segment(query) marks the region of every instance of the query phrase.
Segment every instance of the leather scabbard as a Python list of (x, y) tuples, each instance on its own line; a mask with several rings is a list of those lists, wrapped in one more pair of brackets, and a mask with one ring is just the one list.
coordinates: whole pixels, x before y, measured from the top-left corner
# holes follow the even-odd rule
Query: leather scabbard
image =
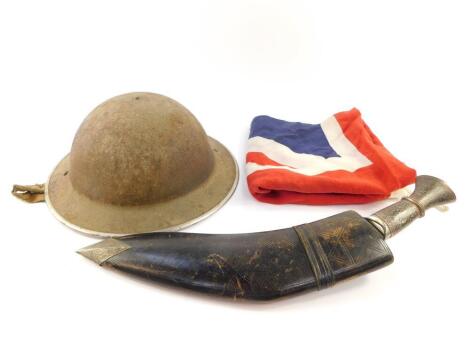
[(216, 235), (184, 233), (157, 233), (129, 236), (118, 239), (107, 240), (82, 250), (83, 255), (92, 258), (94, 249), (98, 249), (103, 257), (103, 249), (98, 246), (106, 241), (109, 252), (98, 262), (102, 265), (107, 266), (148, 279), (169, 283), (203, 292), (232, 297), (267, 300), (310, 289), (322, 289), (350, 277), (372, 271), (393, 262), (393, 256), (378, 230), (354, 211), (348, 211), (322, 220), (290, 228), (265, 232), (242, 234), (220, 234)]

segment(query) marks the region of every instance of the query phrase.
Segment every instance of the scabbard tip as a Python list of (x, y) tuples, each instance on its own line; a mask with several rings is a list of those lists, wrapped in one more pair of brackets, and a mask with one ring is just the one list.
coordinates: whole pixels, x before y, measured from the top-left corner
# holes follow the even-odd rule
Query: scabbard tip
[(100, 265), (101, 265), (111, 258), (131, 248), (129, 245), (122, 241), (113, 238), (109, 238), (97, 243), (83, 248), (78, 250), (77, 253), (91, 260)]

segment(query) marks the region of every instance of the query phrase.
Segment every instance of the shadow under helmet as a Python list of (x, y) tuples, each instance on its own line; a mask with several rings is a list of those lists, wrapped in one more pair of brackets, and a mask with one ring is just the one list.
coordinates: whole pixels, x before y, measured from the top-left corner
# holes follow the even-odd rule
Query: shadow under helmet
[(113, 236), (169, 230), (179, 230), (208, 216), (222, 206), (234, 192), (238, 179), (237, 164), (228, 150), (220, 143), (207, 135), (198, 121), (190, 111), (176, 101), (162, 95), (150, 93), (129, 93), (109, 99), (94, 109), (83, 122), (75, 136), (70, 153), (56, 167), (46, 185), (46, 201), (57, 218), (67, 225), (82, 232), (105, 236)]

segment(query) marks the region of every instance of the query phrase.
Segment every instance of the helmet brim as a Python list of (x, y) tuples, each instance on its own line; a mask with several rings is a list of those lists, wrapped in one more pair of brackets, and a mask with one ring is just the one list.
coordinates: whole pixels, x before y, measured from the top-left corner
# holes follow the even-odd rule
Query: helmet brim
[(194, 189), (183, 195), (161, 202), (146, 205), (132, 206), (121, 206), (92, 200), (74, 189), (70, 181), (69, 171), (70, 163), (68, 155), (56, 166), (46, 185), (46, 201), (50, 209), (56, 218), (66, 225), (78, 231), (88, 234), (106, 237), (116, 237), (130, 234), (180, 230), (200, 221), (214, 213), (228, 201), (234, 192), (238, 183), (239, 174), (237, 163), (229, 151), (220, 142), (208, 136), (209, 143), (214, 154), (214, 167), (208, 178)]

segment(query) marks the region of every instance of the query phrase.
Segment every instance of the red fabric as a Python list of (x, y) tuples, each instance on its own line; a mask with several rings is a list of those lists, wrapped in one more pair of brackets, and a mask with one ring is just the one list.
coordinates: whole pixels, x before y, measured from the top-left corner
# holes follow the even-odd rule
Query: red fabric
[[(362, 119), (360, 111), (355, 108), (349, 111), (337, 113), (335, 116), (347, 138), (355, 145), (358, 150), (370, 160), (372, 164), (352, 172), (341, 170), (327, 172), (312, 176), (307, 176), (280, 169), (275, 171), (259, 170), (247, 176), (248, 187), (251, 193), (257, 200), (275, 204), (305, 204), (316, 205), (339, 204), (355, 204), (371, 202), (388, 198), (392, 192), (415, 182), (416, 172), (394, 157), (383, 145)], [(261, 153), (252, 152), (247, 154), (252, 162), (263, 165), (279, 165)]]

